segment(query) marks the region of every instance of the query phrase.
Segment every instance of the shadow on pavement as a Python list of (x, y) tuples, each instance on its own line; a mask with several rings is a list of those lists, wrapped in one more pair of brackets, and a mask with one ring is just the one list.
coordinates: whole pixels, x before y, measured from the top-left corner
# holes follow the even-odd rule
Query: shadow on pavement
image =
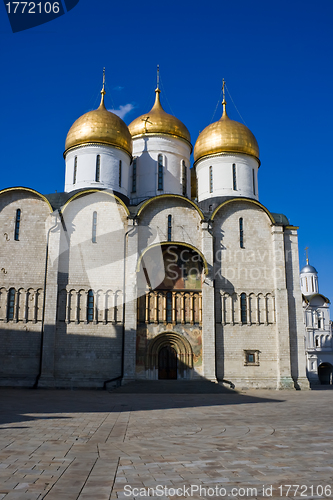
[(190, 382), (161, 384), (157, 381), (156, 383), (138, 382), (121, 387), (113, 392), (98, 390), (48, 390), (16, 389), (0, 388), (0, 425), (11, 423), (27, 422), (36, 420), (55, 419), (63, 418), (65, 420), (73, 418), (76, 413), (103, 413), (132, 411), (188, 408), (218, 406), (223, 407), (229, 405), (257, 404), (262, 403), (279, 403), (284, 401), (283, 397), (278, 398), (274, 397), (276, 393), (272, 390), (272, 397), (261, 397), (245, 394), (241, 394), (209, 382), (194, 384)]

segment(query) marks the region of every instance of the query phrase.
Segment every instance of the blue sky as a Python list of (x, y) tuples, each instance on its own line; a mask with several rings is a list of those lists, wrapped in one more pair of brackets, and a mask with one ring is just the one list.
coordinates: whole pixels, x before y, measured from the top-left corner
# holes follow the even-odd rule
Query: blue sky
[[(194, 144), (200, 131), (211, 122), (221, 91), (221, 82), (224, 77), (233, 100), (246, 124), (256, 136), (260, 148), (259, 199), (270, 211), (284, 213), (293, 225), (299, 225), (300, 263), (305, 264), (304, 246), (309, 246), (310, 261), (319, 271), (320, 291), (333, 301), (332, 224), (332, 102), (333, 4), (331, 0), (310, 1), (302, 0), (272, 2), (259, 0), (248, 0), (191, 2), (187, 0), (163, 2), (148, 0), (142, 1), (80, 0), (78, 5), (65, 15), (45, 25), (15, 34), (11, 32), (4, 5), (0, 9), (1, 71), (0, 87), (1, 111), (0, 131), (1, 143), (1, 171), (0, 188), (18, 185), (31, 187), (43, 193), (63, 191), (64, 181), (63, 153), (66, 135), (73, 122), (81, 115), (99, 104), (102, 68), (106, 67), (107, 107), (117, 109), (126, 106), (129, 111), (124, 118), (127, 124), (137, 116), (149, 110), (153, 103), (156, 78), (156, 64), (160, 65), (162, 85), (162, 103), (166, 111), (174, 114), (186, 124)], [(228, 113), (230, 118), (241, 121), (228, 93)], [(221, 116), (220, 104), (213, 121)]]

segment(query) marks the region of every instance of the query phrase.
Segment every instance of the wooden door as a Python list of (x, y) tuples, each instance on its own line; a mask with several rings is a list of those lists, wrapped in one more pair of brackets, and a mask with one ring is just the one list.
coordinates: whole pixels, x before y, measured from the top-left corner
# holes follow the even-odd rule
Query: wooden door
[(166, 380), (167, 379), (177, 379), (177, 354), (174, 348), (170, 346), (166, 346), (161, 348), (158, 355), (158, 378)]

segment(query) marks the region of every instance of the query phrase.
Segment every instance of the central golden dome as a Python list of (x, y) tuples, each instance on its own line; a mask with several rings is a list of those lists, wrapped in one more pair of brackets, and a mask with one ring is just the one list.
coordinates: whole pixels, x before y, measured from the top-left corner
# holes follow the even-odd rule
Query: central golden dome
[(194, 149), (194, 163), (204, 157), (217, 154), (224, 152), (237, 153), (244, 153), (253, 156), (259, 160), (259, 148), (256, 139), (250, 130), (244, 125), (229, 118), (226, 111), (226, 103), (223, 99), (223, 113), (220, 120), (206, 127), (200, 134), (196, 142)]
[(160, 102), (160, 88), (155, 89), (156, 95), (154, 106), (152, 108), (147, 114), (139, 116), (128, 127), (133, 138), (141, 135), (158, 134), (165, 134), (170, 135), (184, 139), (191, 145), (191, 139), (190, 134), (187, 128), (180, 120), (164, 111)]
[(120, 148), (132, 156), (132, 138), (127, 126), (120, 117), (109, 111), (105, 108), (104, 101), (105, 90), (104, 85), (101, 92), (102, 96), (100, 106), (95, 110), (86, 113), (76, 120), (68, 132), (65, 145), (65, 151), (64, 155), (72, 148), (78, 146), (91, 143), (104, 144)]

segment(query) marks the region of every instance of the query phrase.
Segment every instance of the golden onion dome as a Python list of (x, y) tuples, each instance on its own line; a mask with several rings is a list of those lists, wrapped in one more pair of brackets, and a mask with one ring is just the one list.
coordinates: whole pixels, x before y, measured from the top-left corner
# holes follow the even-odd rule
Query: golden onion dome
[(223, 113), (220, 120), (206, 127), (200, 134), (196, 142), (194, 149), (194, 163), (200, 159), (211, 155), (215, 155), (224, 152), (249, 154), (259, 160), (259, 148), (256, 139), (250, 130), (244, 125), (229, 118), (226, 111), (226, 102), (223, 98)]
[(97, 109), (86, 113), (76, 120), (68, 132), (65, 145), (65, 156), (68, 150), (74, 147), (92, 143), (109, 145), (121, 149), (126, 152), (131, 156), (132, 154), (132, 138), (127, 126), (122, 119), (115, 114), (109, 111), (105, 107), (104, 100), (105, 90), (103, 85), (101, 103)]
[(148, 113), (138, 117), (128, 127), (133, 138), (136, 137), (146, 135), (156, 135), (164, 134), (185, 139), (191, 146), (191, 139), (189, 131), (183, 123), (178, 119), (176, 117), (165, 112), (160, 102), (160, 90), (158, 87), (155, 91), (156, 95), (154, 105)]

